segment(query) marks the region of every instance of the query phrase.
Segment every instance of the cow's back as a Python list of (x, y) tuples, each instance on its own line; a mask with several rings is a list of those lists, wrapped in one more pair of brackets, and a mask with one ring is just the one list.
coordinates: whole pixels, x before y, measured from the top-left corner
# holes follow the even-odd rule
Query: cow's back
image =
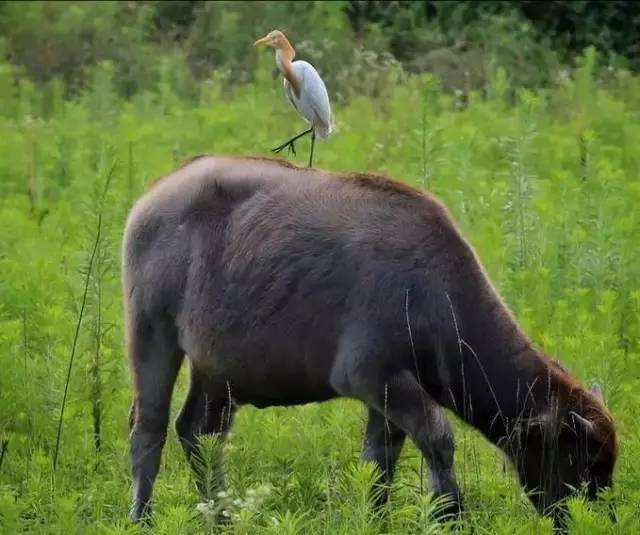
[[(128, 218), (123, 243), (123, 279), (126, 297), (129, 292), (143, 292), (151, 299), (160, 299), (158, 306), (167, 306), (173, 311), (181, 299), (191, 260), (194, 240), (202, 234), (222, 224), (237, 207), (253, 195), (265, 184), (268, 173), (258, 173), (249, 165), (237, 165), (237, 159), (202, 156), (192, 160), (174, 172), (157, 180), (146, 194), (136, 202)], [(281, 167), (274, 163), (271, 168), (277, 171)]]
[(160, 180), (136, 205), (128, 222), (124, 256), (125, 288), (150, 310), (176, 321), (182, 347), (194, 364), (209, 375), (229, 378), (235, 385), (234, 397), (258, 404), (293, 403), (332, 397), (329, 378), (333, 360), (346, 331), (377, 337), (393, 352), (394, 344), (406, 346), (405, 301), (407, 289), (418, 287), (439, 256), (429, 252), (440, 250), (443, 243), (454, 249), (459, 236), (441, 204), (415, 190), (382, 177), (334, 175), (262, 159), (202, 157)]

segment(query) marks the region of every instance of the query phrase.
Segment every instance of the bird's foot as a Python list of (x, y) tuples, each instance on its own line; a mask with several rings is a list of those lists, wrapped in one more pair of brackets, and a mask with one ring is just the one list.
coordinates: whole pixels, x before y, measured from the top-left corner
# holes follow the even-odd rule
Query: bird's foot
[(273, 153), (279, 153), (286, 148), (288, 148), (290, 152), (293, 156), (296, 156), (295, 142), (293, 141), (288, 141), (277, 147), (273, 149), (272, 150)]

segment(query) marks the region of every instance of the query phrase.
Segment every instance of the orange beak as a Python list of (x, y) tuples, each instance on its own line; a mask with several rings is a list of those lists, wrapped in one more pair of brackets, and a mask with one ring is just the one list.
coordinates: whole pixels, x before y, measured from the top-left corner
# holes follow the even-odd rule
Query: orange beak
[(269, 40), (268, 36), (266, 36), (264, 37), (259, 39), (255, 41), (253, 46), (255, 46), (266, 45), (267, 44)]

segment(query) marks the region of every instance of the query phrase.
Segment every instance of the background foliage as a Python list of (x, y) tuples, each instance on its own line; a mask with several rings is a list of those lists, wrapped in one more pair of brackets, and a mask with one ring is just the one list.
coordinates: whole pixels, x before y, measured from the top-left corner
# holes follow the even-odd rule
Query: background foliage
[(537, 86), (548, 82), (564, 66), (572, 66), (574, 54), (594, 45), (609, 64), (634, 69), (640, 67), (640, 3), (622, 0), (538, 1), (410, 1), (354, 0), (338, 2), (250, 2), (185, 0), (181, 1), (113, 2), (5, 2), (0, 5), (0, 56), (21, 67), (31, 80), (43, 82), (62, 77), (65, 90), (74, 94), (90, 84), (92, 68), (106, 59), (115, 65), (115, 88), (121, 97), (154, 87), (159, 78), (153, 57), (166, 56), (173, 58), (172, 69), (183, 71), (184, 93), (193, 94), (195, 81), (208, 78), (212, 69), (225, 72), (230, 83), (244, 82), (254, 78), (257, 57), (246, 50), (255, 37), (275, 28), (283, 29), (301, 54), (319, 66), (339, 98), (360, 94), (368, 85), (352, 72), (365, 61), (367, 71), (378, 69), (378, 64), (397, 60), (408, 72), (430, 72), (437, 75), (447, 90), (485, 89), (497, 66), (503, 66), (515, 85)]
[[(580, 379), (601, 381), (619, 426), (621, 453), (613, 489), (604, 497), (616, 505), (619, 522), (613, 526), (604, 504), (588, 505), (578, 498), (571, 502), (573, 533), (638, 532), (640, 431), (640, 264), (637, 257), (640, 232), (640, 79), (633, 73), (632, 32), (614, 37), (619, 16), (630, 22), (637, 15), (630, 3), (556, 2), (548, 9), (564, 16), (526, 14), (538, 2), (458, 3), (296, 3), (0, 3), (0, 215), (0, 530), (4, 533), (198, 533), (216, 529), (236, 533), (425, 533), (454, 530), (454, 523), (439, 527), (432, 520), (426, 475), (414, 446), (406, 447), (388, 516), (374, 514), (367, 499), (372, 468), (358, 464), (364, 412), (356, 402), (340, 401), (291, 409), (242, 409), (225, 452), (231, 493), (201, 504), (173, 430), (170, 434), (158, 483), (156, 524), (153, 530), (131, 526), (126, 519), (129, 497), (127, 426), (130, 384), (123, 348), (119, 272), (121, 235), (127, 211), (153, 180), (197, 153), (262, 154), (302, 126), (272, 75), (273, 57), (253, 51), (252, 40), (277, 26), (288, 32), (301, 57), (312, 60), (324, 74), (335, 107), (337, 134), (316, 148), (319, 168), (384, 172), (434, 192), (449, 205), (501, 292), (537, 344), (563, 361)], [(470, 428), (457, 423), (457, 463), (469, 510), (458, 527), (462, 532), (520, 533), (551, 532), (550, 522), (536, 516), (500, 455)], [(53, 470), (58, 418), (86, 284), (86, 301), (71, 373), (57, 465)], [(217, 507), (228, 511), (232, 522), (215, 529), (211, 514)], [(181, 376), (174, 409), (183, 400), (185, 378)], [(574, 21), (573, 29), (562, 30), (565, 18)]]

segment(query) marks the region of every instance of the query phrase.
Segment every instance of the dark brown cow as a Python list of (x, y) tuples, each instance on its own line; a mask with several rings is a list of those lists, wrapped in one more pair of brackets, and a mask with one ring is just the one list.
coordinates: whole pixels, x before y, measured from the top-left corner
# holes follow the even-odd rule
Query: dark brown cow
[(384, 177), (365, 175), (337, 175), (257, 158), (199, 157), (160, 181), (133, 208), (125, 232), (123, 274), (128, 347), (135, 386), (131, 441), (134, 499), (132, 517), (136, 520), (147, 514), (167, 428), (172, 389), (185, 353), (192, 369), (190, 391), (175, 426), (189, 458), (199, 433), (226, 435), (235, 407), (248, 403), (259, 407), (308, 403), (342, 396), (362, 400), (369, 410), (363, 457), (378, 464), (383, 482), (389, 483), (406, 435), (421, 449), (429, 465), (434, 492), (451, 496), (454, 510), (461, 500), (453, 467), (454, 437), (441, 407), (449, 408), (507, 453), (541, 513), (585, 482), (590, 497), (611, 484), (617, 449), (613, 421), (598, 395), (583, 388), (558, 365), (534, 348), (494, 289), (469, 244), (463, 239), (444, 206), (430, 196)]

